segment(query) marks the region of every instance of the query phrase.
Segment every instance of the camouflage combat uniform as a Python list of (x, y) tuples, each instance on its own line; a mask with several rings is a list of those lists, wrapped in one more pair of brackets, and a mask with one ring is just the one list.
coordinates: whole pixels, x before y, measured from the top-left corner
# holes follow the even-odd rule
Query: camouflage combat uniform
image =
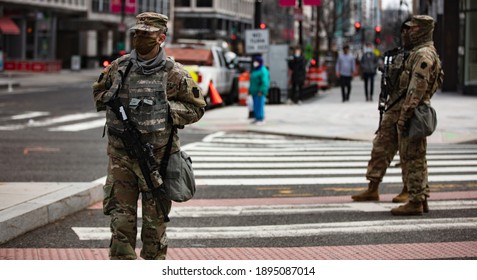
[[(137, 235), (137, 202), (142, 192), (142, 223), (141, 238), (143, 245), (140, 256), (145, 259), (165, 259), (167, 250), (166, 224), (163, 219), (162, 213), (157, 213), (154, 199), (143, 196), (149, 190), (136, 160), (129, 157), (121, 140), (110, 133), (111, 129), (122, 130), (122, 125), (106, 103), (116, 90), (121, 80), (119, 71), (125, 72), (127, 65), (132, 61), (131, 54), (120, 57), (104, 70), (97, 82), (93, 86), (93, 93), (97, 111), (106, 110), (106, 115), (108, 131), (108, 146), (107, 151), (109, 156), (108, 175), (104, 190), (103, 212), (111, 217), (111, 228), (110, 259), (137, 259), (135, 251)], [(155, 73), (144, 75), (134, 62), (119, 93), (119, 97), (129, 116), (141, 133), (141, 141), (153, 145), (155, 159), (159, 163), (165, 152), (165, 148), (173, 126), (182, 126), (196, 122), (203, 116), (206, 103), (200, 89), (182, 65), (165, 56), (164, 49), (159, 49), (160, 66)], [(164, 30), (168, 17), (154, 13), (144, 13), (137, 16), (137, 24), (134, 29), (150, 32)], [(181, 150), (177, 134), (173, 138), (172, 153)], [(167, 213), (170, 211), (171, 201), (163, 199), (162, 203)], [(169, 121), (169, 113), (173, 123)]]
[(406, 89), (407, 85), (403, 85), (399, 83), (399, 79), (400, 75), (403, 70), (403, 66), (407, 55), (405, 51), (400, 50), (397, 55), (393, 56), (392, 62), (389, 67), (388, 74), (389, 92), (387, 100), (379, 100), (387, 106), (377, 134), (373, 141), (373, 148), (371, 154), (371, 158), (368, 165), (366, 177), (369, 181), (376, 182), (381, 182), (389, 166), (398, 150), (398, 139), (397, 124), (400, 112), (400, 104), (403, 101), (397, 101)]
[[(373, 147), (371, 153), (371, 158), (368, 163), (366, 177), (370, 182), (367, 190), (352, 196), (353, 201), (379, 201), (379, 196), (378, 187), (399, 148), (398, 139), (397, 123), (399, 119), (402, 101), (402, 95), (406, 93), (407, 84), (401, 84), (399, 78), (404, 69), (405, 62), (408, 56), (408, 51), (403, 48), (398, 48), (385, 53), (385, 61), (387, 69), (385, 72), (386, 85), (381, 90), (388, 94), (380, 95), (379, 103), (385, 110), (379, 128), (373, 141)], [(393, 202), (406, 202), (408, 198), (407, 186), (405, 184), (400, 194), (392, 199)]]
[(434, 27), (434, 21), (432, 17), (428, 16), (419, 15), (412, 17), (411, 21), (406, 24), (409, 26), (408, 39), (410, 46), (410, 52), (409, 57), (406, 62), (404, 71), (400, 77), (400, 85), (407, 85), (406, 95), (399, 107), (400, 109), (398, 124), (399, 145), (399, 150), (404, 184), (407, 185), (409, 193), (409, 202), (402, 206), (395, 208), (391, 211), (393, 215), (418, 215), (428, 211), (427, 206), (427, 198), (429, 194), (426, 154), (427, 146), (427, 142), (426, 137), (418, 138), (412, 138), (408, 137), (409, 122), (413, 115), (415, 108), (424, 103), (429, 104), (431, 98), (441, 84), (443, 78), (443, 74), (440, 61), (433, 44), (432, 34)]

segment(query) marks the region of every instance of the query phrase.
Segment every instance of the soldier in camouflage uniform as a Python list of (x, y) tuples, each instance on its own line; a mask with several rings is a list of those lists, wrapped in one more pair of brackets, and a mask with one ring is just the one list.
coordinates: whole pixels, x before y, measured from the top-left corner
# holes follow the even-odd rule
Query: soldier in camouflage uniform
[(405, 63), (404, 71), (400, 77), (400, 85), (407, 86), (406, 93), (400, 105), (400, 110), (399, 119), (397, 124), (399, 139), (399, 150), (404, 184), (407, 185), (409, 193), (409, 201), (405, 204), (390, 211), (394, 215), (422, 215), (424, 211), (428, 213), (427, 198), (430, 192), (428, 184), (428, 177), (426, 156), (427, 144), (426, 137), (415, 137), (411, 138), (408, 136), (409, 122), (413, 115), (415, 108), (422, 104), (430, 104), (430, 99), (442, 83), (443, 78), (443, 74), (440, 61), (433, 44), (432, 34), (434, 29), (434, 21), (432, 17), (423, 15), (412, 16), (412, 20), (406, 23), (407, 27), (404, 32), (404, 44), (410, 51), (409, 57)]
[[(388, 69), (386, 72), (387, 78), (387, 83), (386, 88), (382, 88), (381, 91), (387, 91), (387, 96), (381, 94), (379, 102), (380, 106), (384, 106), (385, 110), (379, 129), (373, 141), (373, 146), (367, 170), (366, 177), (369, 180), (368, 189), (358, 194), (352, 196), (353, 201), (379, 201), (379, 195), (378, 188), (388, 168), (399, 148), (398, 139), (397, 122), (398, 122), (401, 109), (399, 103), (401, 95), (406, 93), (407, 85), (399, 83), (399, 78), (404, 69), (404, 64), (408, 54), (408, 50), (403, 47), (390, 51)], [(408, 192), (407, 187), (405, 184), (400, 194), (393, 198), (392, 201), (398, 203), (407, 202), (408, 198)], [(404, 35), (404, 30), (407, 29), (405, 20), (401, 27), (401, 35)]]
[[(182, 65), (167, 57), (161, 45), (166, 39), (168, 17), (160, 14), (149, 12), (138, 14), (135, 26), (130, 29), (136, 31), (133, 39), (134, 49), (130, 54), (120, 57), (104, 70), (97, 82), (93, 83), (93, 93), (97, 111), (106, 110), (108, 133), (108, 145), (107, 152), (109, 156), (108, 174), (104, 190), (103, 212), (111, 217), (111, 230), (112, 234), (109, 254), (111, 259), (136, 259), (135, 246), (137, 237), (137, 201), (142, 193), (142, 225), (141, 238), (143, 245), (140, 256), (145, 259), (165, 259), (168, 245), (166, 233), (166, 224), (162, 213), (156, 210), (155, 200), (148, 195), (149, 190), (136, 160), (129, 157), (121, 140), (110, 131), (123, 129), (122, 124), (111, 110), (107, 103), (117, 90), (121, 82), (121, 75), (131, 62), (132, 66), (119, 92), (121, 103), (125, 106), (129, 117), (141, 133), (142, 142), (151, 144), (154, 149), (154, 155), (158, 163), (162, 158), (173, 126), (182, 126), (196, 122), (203, 116), (206, 104), (200, 89)], [(175, 133), (171, 153), (179, 152), (180, 148), (179, 138)], [(162, 199), (163, 208), (169, 213), (172, 201)]]

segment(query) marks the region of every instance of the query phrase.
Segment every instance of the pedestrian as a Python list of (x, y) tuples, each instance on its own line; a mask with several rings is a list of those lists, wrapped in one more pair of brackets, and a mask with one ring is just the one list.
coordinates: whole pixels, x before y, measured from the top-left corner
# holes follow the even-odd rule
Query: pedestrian
[[(409, 50), (402, 47), (386, 52), (384, 56), (384, 68), (381, 86), (381, 93), (379, 97), (379, 108), (382, 115), (378, 130), (374, 139), (371, 154), (371, 158), (368, 163), (366, 177), (369, 182), (367, 190), (352, 196), (353, 201), (379, 201), (379, 185), (382, 181), (388, 168), (397, 152), (399, 148), (397, 125), (401, 109), (397, 102), (399, 103), (406, 88), (391, 85), (399, 85), (399, 78), (404, 69), (405, 62), (409, 54)], [(402, 203), (408, 201), (408, 192), (407, 187), (404, 183), (401, 193), (392, 199), (393, 202)], [(406, 26), (406, 20), (401, 27), (401, 36)]]
[(288, 62), (288, 67), (291, 72), (291, 88), (289, 96), (289, 103), (300, 104), (303, 92), (303, 88), (306, 77), (306, 73), (307, 63), (306, 59), (303, 55), (300, 47), (298, 46), (294, 48), (294, 52), (293, 57), (290, 58)]
[(378, 58), (373, 51), (372, 44), (368, 42), (363, 50), (363, 54), (361, 58), (360, 65), (365, 87), (365, 95), (366, 101), (373, 101), (374, 81), (378, 65)]
[(434, 29), (434, 19), (426, 15), (416, 15), (409, 21), (405, 23), (406, 27), (403, 32), (403, 41), (405, 48), (410, 50), (409, 56), (405, 63), (404, 70), (401, 74), (400, 79), (400, 84), (405, 90), (405, 95), (400, 104), (400, 110), (399, 119), (397, 125), (399, 140), (399, 152), (401, 159), (401, 164), (403, 183), (407, 186), (409, 193), (409, 201), (405, 204), (391, 210), (392, 215), (420, 215), (429, 211), (427, 202), (430, 192), (428, 184), (428, 173), (426, 156), (427, 148), (427, 140), (425, 136), (409, 137), (409, 124), (414, 114), (414, 110), (419, 106), (424, 105), (430, 105), (430, 101), (433, 95), (441, 85), (443, 80), (443, 74), (439, 57), (434, 46), (432, 34)]
[[(138, 164), (138, 160), (130, 156), (118, 133), (125, 130), (123, 124), (116, 116), (108, 103), (117, 91), (121, 102), (129, 118), (140, 134), (140, 143), (152, 146), (154, 157), (158, 164), (166, 151), (166, 145), (174, 127), (186, 125), (197, 121), (204, 115), (206, 103), (199, 87), (182, 65), (167, 57), (165, 51), (161, 46), (166, 39), (168, 17), (154, 12), (146, 12), (136, 16), (136, 25), (131, 28), (134, 32), (133, 42), (134, 48), (131, 53), (123, 56), (114, 61), (103, 72), (93, 86), (94, 101), (98, 111), (106, 110), (106, 123), (108, 130), (108, 143), (107, 152), (109, 157), (108, 174), (104, 188), (103, 212), (111, 218), (110, 226), (112, 234), (109, 251), (109, 259), (136, 259), (135, 247), (137, 236), (137, 201), (142, 195), (142, 224), (141, 239), (143, 244), (140, 255), (143, 259), (165, 259), (168, 246), (165, 217), (170, 211), (171, 201), (163, 197), (156, 206), (157, 201), (153, 198)], [(179, 136), (174, 132), (171, 153), (179, 152), (180, 148)], [(157, 211), (159, 205), (162, 211)]]
[(259, 125), (264, 125), (264, 116), (265, 100), (268, 93), (270, 81), (269, 71), (268, 70), (263, 63), (263, 60), (261, 56), (258, 55), (253, 57), (253, 61), (252, 64), (253, 68), (250, 77), (249, 93), (253, 99), (253, 111), (255, 120), (253, 122), (254, 124)]
[(356, 64), (354, 56), (350, 52), (350, 48), (348, 44), (343, 47), (343, 52), (338, 57), (335, 69), (337, 78), (339, 78), (341, 87), (342, 95), (342, 102), (349, 101), (351, 90), (351, 82), (353, 75), (355, 71), (355, 64)]

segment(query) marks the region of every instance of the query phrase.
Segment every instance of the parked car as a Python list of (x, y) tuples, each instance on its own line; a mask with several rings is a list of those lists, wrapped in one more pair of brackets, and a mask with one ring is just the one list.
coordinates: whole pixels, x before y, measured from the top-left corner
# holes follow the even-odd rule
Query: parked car
[(210, 84), (212, 83), (226, 104), (232, 104), (238, 100), (238, 80), (236, 74), (235, 66), (233, 62), (235, 55), (227, 50), (219, 46), (211, 46), (196, 44), (178, 44), (165, 47), (166, 55), (172, 57), (177, 62), (182, 63), (196, 80), (201, 89), (208, 104), (212, 104), (209, 89)]

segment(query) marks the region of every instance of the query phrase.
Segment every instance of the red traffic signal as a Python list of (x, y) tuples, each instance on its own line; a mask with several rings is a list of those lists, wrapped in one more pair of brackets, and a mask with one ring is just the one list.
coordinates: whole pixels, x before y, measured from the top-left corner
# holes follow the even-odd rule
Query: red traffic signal
[(361, 28), (361, 23), (360, 22), (356, 22), (354, 25), (357, 31), (358, 30)]
[(262, 23), (259, 25), (260, 29), (266, 29), (267, 27), (265, 23)]
[(381, 33), (381, 26), (376, 26), (375, 28), (375, 32), (379, 33), (380, 31)]

